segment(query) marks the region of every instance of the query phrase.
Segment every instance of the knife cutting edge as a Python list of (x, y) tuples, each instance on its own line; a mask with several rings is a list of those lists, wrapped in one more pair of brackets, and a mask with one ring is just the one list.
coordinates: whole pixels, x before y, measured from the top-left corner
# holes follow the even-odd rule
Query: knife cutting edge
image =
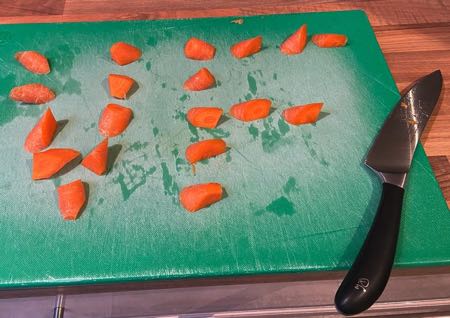
[(357, 314), (369, 308), (381, 295), (388, 281), (394, 260), (400, 223), (405, 183), (415, 150), (420, 137), (438, 101), (442, 86), (442, 75), (439, 69), (412, 83), (405, 91), (385, 122), (368, 153), (365, 162), (381, 179), (383, 183), (382, 195), (378, 209), (364, 243), (352, 266), (342, 282), (335, 296), (335, 303), (337, 310), (345, 315)]

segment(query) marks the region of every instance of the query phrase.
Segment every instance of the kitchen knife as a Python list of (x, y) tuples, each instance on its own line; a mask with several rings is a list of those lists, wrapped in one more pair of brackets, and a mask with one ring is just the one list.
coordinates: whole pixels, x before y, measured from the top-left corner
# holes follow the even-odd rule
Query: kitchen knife
[(442, 86), (442, 74), (437, 70), (419, 79), (407, 88), (397, 104), (385, 122), (368, 153), (365, 162), (381, 179), (383, 183), (381, 200), (371, 228), (361, 249), (356, 259), (340, 286), (335, 296), (335, 303), (337, 310), (345, 315), (357, 314), (367, 309), (379, 298), (388, 282), (394, 259), (399, 229), (405, 182), (419, 138), (438, 100)]

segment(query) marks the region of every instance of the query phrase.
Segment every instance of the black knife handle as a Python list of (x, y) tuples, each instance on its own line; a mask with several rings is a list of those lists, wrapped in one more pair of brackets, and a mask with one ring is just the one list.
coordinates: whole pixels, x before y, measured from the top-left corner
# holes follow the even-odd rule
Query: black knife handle
[(404, 190), (403, 188), (387, 183), (383, 183), (383, 188), (381, 200), (371, 228), (361, 249), (355, 261), (340, 286), (335, 296), (335, 304), (338, 311), (345, 315), (352, 315), (357, 314), (369, 308), (379, 297), (382, 293), (388, 281), (392, 267), (395, 255), (400, 222)]

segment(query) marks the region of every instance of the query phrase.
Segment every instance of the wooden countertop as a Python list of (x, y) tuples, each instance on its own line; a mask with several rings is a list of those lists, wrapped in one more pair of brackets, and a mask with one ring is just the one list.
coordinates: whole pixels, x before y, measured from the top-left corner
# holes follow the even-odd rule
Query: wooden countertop
[(435, 69), (441, 69), (444, 77), (444, 87), (440, 102), (421, 139), (438, 181), (449, 206), (450, 206), (450, 37), (450, 1), (442, 0), (398, 0), (394, 1), (386, 0), (341, 1), (325, 0), (298, 1), (290, 0), (228, 0), (224, 1), (202, 0), (187, 1), (181, 0), (129, 0), (125, 2), (110, 0), (17, 0), (3, 3), (0, 7), (0, 24), (19, 23), (86, 21), (179, 18), (196, 17), (230, 16), (319, 11), (330, 11), (356, 9), (363, 9), (369, 18), (398, 87), (401, 91), (410, 82)]

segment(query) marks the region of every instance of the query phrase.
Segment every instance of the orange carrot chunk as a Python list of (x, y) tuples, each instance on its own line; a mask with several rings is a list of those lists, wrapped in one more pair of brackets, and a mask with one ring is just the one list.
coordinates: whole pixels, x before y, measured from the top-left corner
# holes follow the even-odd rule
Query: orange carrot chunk
[(24, 146), (25, 150), (31, 153), (39, 152), (48, 147), (51, 143), (53, 139), (56, 132), (57, 127), (57, 123), (50, 108), (49, 107), (28, 135), (25, 141)]
[(239, 103), (232, 106), (229, 111), (230, 115), (239, 120), (246, 122), (264, 118), (268, 116), (270, 111), (271, 103), (270, 99), (255, 99), (245, 102)]
[(110, 49), (111, 59), (120, 65), (126, 65), (131, 63), (137, 60), (141, 57), (142, 53), (140, 49), (132, 45), (128, 44), (124, 42), (117, 42), (112, 45)]
[(222, 199), (223, 191), (221, 184), (217, 183), (208, 183), (204, 184), (198, 184), (189, 186), (182, 189), (179, 195), (180, 203), (186, 210), (190, 212), (194, 212), (206, 207)]
[(108, 139), (106, 138), (100, 143), (82, 160), (81, 164), (85, 167), (93, 172), (98, 175), (102, 175), (106, 172), (107, 168), (108, 150)]
[(51, 149), (41, 152), (33, 154), (32, 173), (32, 179), (35, 180), (46, 179), (51, 177), (63, 168), (67, 164), (79, 156), (81, 155), (78, 151), (68, 148), (54, 148), (56, 149)]
[(108, 104), (103, 111), (100, 118), (99, 123), (99, 131), (103, 136), (108, 137), (113, 137), (118, 135), (122, 133), (127, 127), (132, 118), (132, 111), (130, 108), (115, 104)]
[(189, 109), (187, 113), (187, 119), (190, 124), (197, 127), (204, 128), (215, 128), (217, 125), (223, 113), (222, 109), (218, 107), (194, 107)]
[(128, 93), (134, 84), (135, 83), (134, 79), (128, 76), (116, 74), (110, 74), (108, 77), (109, 88), (111, 96), (120, 99), (126, 99)]
[(12, 100), (29, 104), (41, 104), (49, 102), (55, 98), (54, 92), (44, 85), (37, 83), (31, 83), (33, 84), (28, 84), (20, 86), (14, 87), (10, 92), (9, 96)]
[(214, 46), (209, 43), (194, 37), (191, 37), (186, 43), (184, 49), (185, 56), (190, 59), (197, 60), (209, 60), (214, 58), (216, 50)]
[(202, 141), (189, 145), (186, 149), (185, 156), (189, 163), (193, 164), (199, 161), (213, 157), (214, 157), (223, 153), (226, 152), (226, 143), (221, 139), (210, 139)]
[(310, 104), (302, 105), (290, 107), (286, 109), (282, 112), (282, 116), (285, 120), (287, 122), (293, 125), (298, 125), (312, 123), (316, 122), (318, 118), (323, 105), (323, 103), (314, 103)]
[(307, 28), (306, 24), (304, 24), (294, 33), (287, 38), (280, 46), (280, 51), (284, 54), (288, 55), (292, 55), (301, 53), (304, 49), (307, 43)]
[(322, 48), (326, 48), (341, 47), (346, 45), (348, 40), (347, 36), (340, 34), (317, 34), (312, 37), (312, 42), (317, 46)]
[(183, 87), (185, 90), (194, 91), (198, 91), (207, 89), (213, 87), (216, 83), (215, 78), (211, 72), (206, 68), (201, 68), (198, 72), (194, 74), (186, 80)]
[(86, 197), (85, 188), (83, 184), (80, 179), (79, 179), (67, 184), (62, 185), (57, 188), (58, 198), (58, 204), (62, 218), (65, 220), (75, 220), (82, 209), (86, 202)]
[(15, 54), (15, 58), (24, 68), (33, 73), (38, 74), (46, 74), (50, 73), (50, 67), (47, 58), (43, 55), (38, 52), (34, 51), (20, 51)]
[(231, 54), (235, 57), (239, 59), (247, 57), (252, 55), (260, 51), (262, 47), (262, 38), (261, 36), (257, 36), (253, 38), (252, 38), (239, 42), (235, 44), (230, 48)]

